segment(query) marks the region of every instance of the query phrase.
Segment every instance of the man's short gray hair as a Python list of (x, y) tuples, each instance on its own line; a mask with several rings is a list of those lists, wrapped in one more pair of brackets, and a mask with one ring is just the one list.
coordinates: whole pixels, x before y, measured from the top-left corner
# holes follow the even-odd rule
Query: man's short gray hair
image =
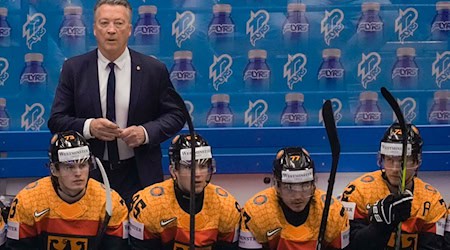
[(105, 4), (114, 5), (120, 5), (125, 7), (130, 10), (130, 13), (132, 13), (132, 8), (128, 0), (98, 0), (94, 8), (94, 14), (98, 7)]

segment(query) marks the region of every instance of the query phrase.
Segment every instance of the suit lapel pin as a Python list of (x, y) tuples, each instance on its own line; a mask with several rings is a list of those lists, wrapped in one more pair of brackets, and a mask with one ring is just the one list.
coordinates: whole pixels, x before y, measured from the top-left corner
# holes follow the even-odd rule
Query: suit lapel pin
[(138, 64), (136, 68), (138, 72), (139, 71), (140, 71), (141, 68)]

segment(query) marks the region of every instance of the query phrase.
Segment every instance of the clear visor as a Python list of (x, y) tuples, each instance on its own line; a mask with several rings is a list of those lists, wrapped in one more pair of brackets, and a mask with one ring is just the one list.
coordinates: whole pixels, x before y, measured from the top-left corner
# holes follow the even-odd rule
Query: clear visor
[(88, 172), (92, 165), (87, 159), (86, 161), (75, 163), (64, 162), (58, 163), (58, 167), (59, 175), (62, 176), (67, 176), (72, 175), (83, 174)]
[[(402, 157), (400, 156), (389, 156), (385, 155), (384, 157), (383, 155), (382, 161), (384, 169), (391, 170), (402, 170)], [(416, 159), (412, 156), (408, 156), (406, 160), (406, 170), (415, 170), (417, 169), (419, 165)]]
[[(212, 164), (210, 160), (205, 162), (196, 162), (195, 167), (195, 171), (196, 175), (209, 175), (215, 173), (216, 170), (214, 164)], [(184, 176), (190, 176), (191, 174), (191, 164), (188, 162), (183, 162), (185, 161), (179, 163), (178, 171), (179, 175)]]

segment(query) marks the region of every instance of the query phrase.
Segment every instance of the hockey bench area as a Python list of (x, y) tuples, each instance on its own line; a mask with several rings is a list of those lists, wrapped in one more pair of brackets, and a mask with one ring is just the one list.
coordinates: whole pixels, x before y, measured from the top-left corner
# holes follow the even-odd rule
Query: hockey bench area
[[(329, 172), (331, 167), (331, 157), (330, 148), (325, 128), (319, 127), (281, 128), (228, 128), (224, 129), (212, 128), (197, 129), (196, 131), (208, 140), (213, 150), (213, 154), (217, 164), (217, 173), (230, 174), (269, 173), (276, 153), (281, 148), (287, 146), (303, 146), (310, 152), (315, 162), (317, 172)], [(49, 173), (46, 165), (48, 161), (47, 151), (51, 135), (48, 131), (25, 132), (21, 131), (0, 131), (0, 178), (42, 177)], [(377, 153), (379, 146), (379, 142), (387, 126), (337, 126), (341, 147), (341, 151), (338, 172), (366, 172), (378, 169), (377, 162)], [(424, 141), (422, 171), (450, 171), (450, 125), (424, 125), (418, 126)], [(168, 163), (167, 150), (171, 140), (167, 140), (162, 146), (163, 154), (163, 167), (167, 175)], [(181, 131), (185, 134), (189, 131)]]

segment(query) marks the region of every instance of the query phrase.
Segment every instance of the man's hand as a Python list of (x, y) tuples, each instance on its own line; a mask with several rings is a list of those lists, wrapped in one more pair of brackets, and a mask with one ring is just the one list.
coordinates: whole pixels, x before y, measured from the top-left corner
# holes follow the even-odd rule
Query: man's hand
[(91, 121), (90, 126), (90, 131), (91, 135), (100, 140), (107, 141), (111, 141), (115, 139), (120, 136), (122, 129), (120, 129), (118, 125), (104, 118), (98, 118)]
[(412, 194), (408, 189), (402, 194), (390, 194), (383, 199), (378, 201), (373, 205), (369, 207), (369, 217), (371, 222), (376, 223), (380, 223), (388, 225), (395, 226), (399, 223), (405, 221), (410, 217), (411, 209), (411, 205), (413, 198)]
[(145, 142), (145, 135), (144, 128), (143, 128), (139, 126), (130, 126), (130, 127), (123, 129), (119, 136), (129, 147), (133, 148), (137, 147), (141, 145)]

